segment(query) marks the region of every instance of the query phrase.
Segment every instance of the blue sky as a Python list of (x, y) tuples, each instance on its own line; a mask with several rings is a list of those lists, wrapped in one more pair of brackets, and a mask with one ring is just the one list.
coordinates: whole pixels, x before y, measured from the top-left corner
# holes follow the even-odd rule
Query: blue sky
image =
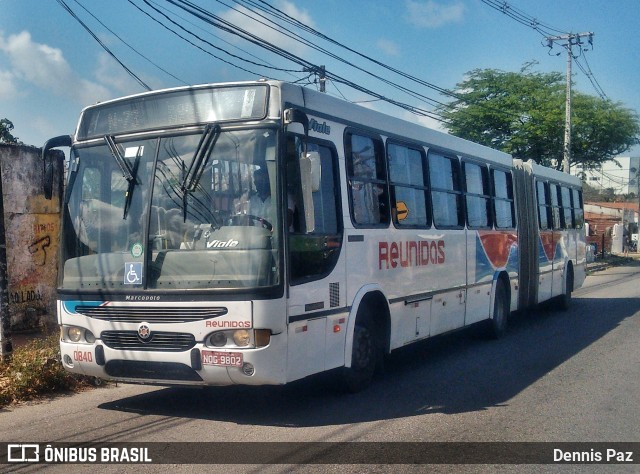
[[(537, 62), (533, 70), (566, 72), (566, 54), (558, 45), (551, 51), (543, 45), (544, 36), (478, 0), (267, 0), (270, 4), (350, 48), (441, 88), (453, 89), (469, 70), (489, 68), (518, 72), (526, 62)], [(48, 137), (73, 133), (81, 108), (96, 102), (145, 90), (54, 0), (0, 0), (0, 118), (8, 118), (15, 124), (14, 134), (26, 144), (41, 146)], [(64, 0), (121, 61), (153, 89), (192, 84), (254, 79), (263, 75), (296, 82), (308, 76), (304, 73), (278, 71), (243, 62), (200, 42), (202, 48), (250, 71), (244, 71), (205, 53), (172, 34), (138, 10), (133, 4), (160, 18), (143, 0)], [(595, 79), (608, 98), (640, 113), (640, 46), (635, 40), (640, 23), (640, 2), (636, 0), (508, 0), (508, 4), (524, 14), (565, 33), (594, 32), (593, 49), (584, 53)], [(234, 1), (192, 0), (206, 9), (312, 63), (325, 65), (328, 71), (401, 102), (429, 109), (427, 105), (345, 64), (268, 30), (242, 14), (246, 11)], [(163, 0), (148, 1), (173, 13), (166, 13), (209, 42), (240, 57), (283, 69), (300, 70), (300, 66), (268, 53), (201, 22)], [(348, 61), (438, 101), (448, 101), (434, 90), (407, 81), (317, 37), (305, 36), (313, 42)], [(437, 128), (440, 123), (379, 101), (364, 102), (365, 106)], [(353, 101), (370, 101), (371, 97), (341, 84), (328, 83), (327, 93)], [(598, 95), (587, 76), (574, 66), (575, 88), (585, 94)], [(131, 50), (89, 14), (87, 10), (140, 53)]]

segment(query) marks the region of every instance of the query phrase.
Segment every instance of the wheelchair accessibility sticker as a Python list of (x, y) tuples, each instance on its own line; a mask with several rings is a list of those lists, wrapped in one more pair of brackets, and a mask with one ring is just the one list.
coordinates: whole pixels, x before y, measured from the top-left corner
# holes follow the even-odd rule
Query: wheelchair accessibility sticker
[(125, 262), (124, 283), (125, 285), (129, 285), (142, 284), (142, 262)]

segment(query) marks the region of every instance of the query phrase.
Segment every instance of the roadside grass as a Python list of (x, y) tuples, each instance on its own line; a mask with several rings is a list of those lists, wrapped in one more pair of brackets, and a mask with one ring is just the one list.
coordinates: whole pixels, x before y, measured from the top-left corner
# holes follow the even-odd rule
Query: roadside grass
[(47, 336), (35, 339), (25, 345), (14, 350), (9, 362), (0, 362), (0, 408), (13, 403), (37, 399), (43, 396), (58, 392), (82, 390), (81, 389), (96, 385), (93, 378), (70, 373), (64, 370), (61, 363), (58, 334), (54, 333)]

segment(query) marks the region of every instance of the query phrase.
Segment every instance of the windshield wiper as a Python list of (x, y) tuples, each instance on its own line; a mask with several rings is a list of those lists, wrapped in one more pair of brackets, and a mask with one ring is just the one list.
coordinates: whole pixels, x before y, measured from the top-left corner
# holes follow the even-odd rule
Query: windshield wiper
[(181, 187), (183, 203), (183, 219), (186, 223), (187, 209), (187, 198), (189, 193), (195, 191), (217, 141), (221, 134), (221, 130), (219, 124), (208, 124), (205, 128), (199, 142), (190, 165), (184, 177)]
[(138, 167), (143, 148), (139, 146), (135, 158), (133, 168), (130, 168), (128, 164), (118, 149), (112, 136), (106, 135), (104, 139), (112, 154), (112, 155), (118, 164), (123, 174), (123, 177), (127, 180), (128, 184), (127, 190), (125, 193), (125, 200), (123, 212), (123, 219), (126, 219), (132, 198), (133, 191), (135, 186)]

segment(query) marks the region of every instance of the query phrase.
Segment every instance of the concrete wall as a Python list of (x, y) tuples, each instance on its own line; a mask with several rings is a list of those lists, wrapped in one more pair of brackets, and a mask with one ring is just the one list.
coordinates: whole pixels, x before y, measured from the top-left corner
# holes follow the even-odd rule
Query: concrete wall
[(43, 192), (43, 164), (40, 156), (41, 150), (36, 147), (0, 145), (0, 164), (7, 261), (6, 266), (8, 286), (8, 314), (10, 318), (12, 330), (35, 328), (43, 324), (54, 325), (56, 320), (55, 309), (58, 263), (60, 220), (61, 184), (64, 156), (61, 151), (54, 151), (54, 191), (52, 200), (45, 199)]

